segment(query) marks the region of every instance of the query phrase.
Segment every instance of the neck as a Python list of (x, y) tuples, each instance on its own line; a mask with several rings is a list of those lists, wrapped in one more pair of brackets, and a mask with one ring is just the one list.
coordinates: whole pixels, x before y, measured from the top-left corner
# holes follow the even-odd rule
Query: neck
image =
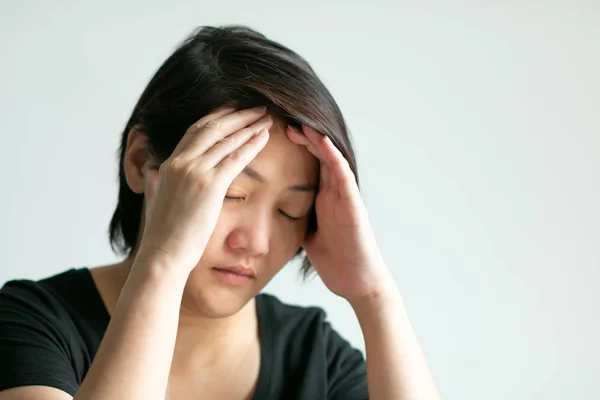
[[(220, 318), (213, 318), (202, 316), (185, 306), (183, 300), (179, 313), (179, 319), (174, 358), (178, 364), (187, 365), (187, 368), (198, 368), (203, 365), (211, 365), (230, 353), (235, 359), (235, 353), (239, 354), (240, 349), (251, 347), (258, 339), (258, 326), (254, 299), (249, 302), (238, 312), (228, 317)], [(90, 270), (109, 314), (112, 315), (116, 306), (119, 295), (128, 277), (132, 262), (130, 257), (120, 263), (96, 268)], [(240, 335), (240, 331), (257, 333), (252, 335)]]
[[(197, 315), (182, 306), (180, 310), (180, 314), (174, 358), (174, 363), (186, 365), (197, 368), (201, 366), (217, 365), (225, 359), (236, 359), (248, 349), (259, 341), (258, 326), (254, 299), (246, 304), (242, 309), (235, 314), (224, 318), (209, 318)], [(243, 331), (247, 334), (239, 334)]]

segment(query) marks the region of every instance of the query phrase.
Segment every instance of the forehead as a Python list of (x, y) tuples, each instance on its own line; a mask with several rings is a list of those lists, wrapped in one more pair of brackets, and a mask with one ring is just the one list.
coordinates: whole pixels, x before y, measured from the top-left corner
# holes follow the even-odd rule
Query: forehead
[(269, 139), (266, 145), (256, 157), (249, 165), (270, 181), (276, 182), (293, 183), (311, 183), (316, 184), (318, 180), (319, 168), (319, 161), (307, 150), (305, 146), (294, 143), (288, 138), (285, 129), (286, 125), (281, 121), (276, 119), (270, 131)]

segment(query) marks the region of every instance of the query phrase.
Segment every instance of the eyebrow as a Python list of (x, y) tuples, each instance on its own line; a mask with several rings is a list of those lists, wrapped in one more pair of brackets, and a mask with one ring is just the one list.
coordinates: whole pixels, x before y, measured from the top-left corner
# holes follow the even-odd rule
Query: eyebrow
[[(268, 182), (266, 178), (254, 169), (250, 167), (245, 167), (242, 173), (250, 178), (259, 182), (263, 183)], [(306, 184), (301, 184), (289, 186), (287, 189), (288, 190), (296, 192), (307, 192), (316, 191), (316, 185), (308, 183), (304, 183)]]

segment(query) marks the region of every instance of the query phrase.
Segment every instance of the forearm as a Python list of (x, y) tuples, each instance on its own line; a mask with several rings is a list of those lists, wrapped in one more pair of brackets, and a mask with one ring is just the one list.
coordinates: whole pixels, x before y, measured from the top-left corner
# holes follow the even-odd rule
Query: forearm
[(153, 260), (144, 261), (136, 261), (123, 288), (106, 333), (89, 371), (74, 398), (76, 400), (110, 400), (114, 399), (147, 400), (157, 399), (164, 400), (177, 332), (180, 304), (187, 276)]
[(414, 331), (407, 317), (401, 296), (397, 289), (393, 287), (386, 290), (384, 294), (352, 304), (360, 324), (365, 341), (368, 382), (370, 398), (374, 400), (439, 400), (439, 395)]

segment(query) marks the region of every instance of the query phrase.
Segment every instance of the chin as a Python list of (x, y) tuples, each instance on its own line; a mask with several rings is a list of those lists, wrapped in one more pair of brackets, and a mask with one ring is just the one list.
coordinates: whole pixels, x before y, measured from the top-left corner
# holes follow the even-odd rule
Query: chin
[(250, 281), (240, 286), (223, 283), (212, 269), (199, 265), (191, 273), (186, 284), (182, 301), (182, 306), (187, 312), (208, 318), (225, 318), (236, 314), (250, 302), (259, 291), (256, 280)]

